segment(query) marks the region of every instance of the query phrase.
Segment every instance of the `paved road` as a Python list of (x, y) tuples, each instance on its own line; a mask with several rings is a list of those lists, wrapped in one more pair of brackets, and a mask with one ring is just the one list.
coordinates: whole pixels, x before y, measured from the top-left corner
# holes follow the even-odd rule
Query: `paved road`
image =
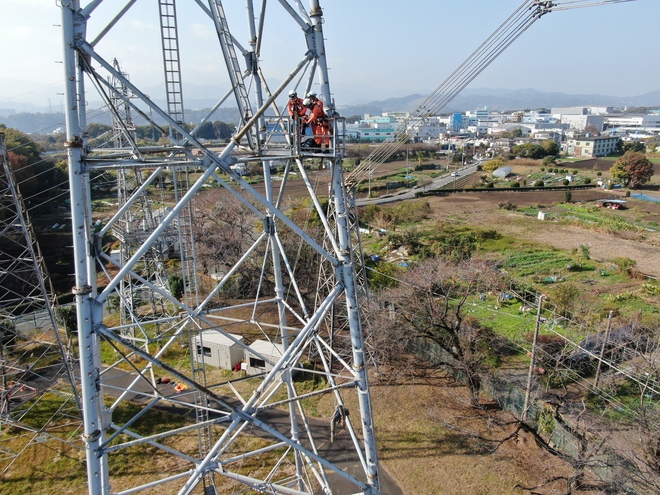
[[(330, 442), (330, 421), (313, 418), (307, 418), (316, 441), (319, 455), (331, 462), (343, 470), (359, 479), (364, 479), (364, 475), (358, 458), (352, 445), (349, 432), (344, 428), (339, 428), (333, 443)], [(122, 370), (114, 369), (106, 369), (103, 373), (104, 390), (106, 394), (117, 397), (134, 379), (136, 375)], [(289, 435), (290, 429), (289, 416), (287, 412), (279, 409), (269, 409), (259, 413), (258, 417), (285, 435)], [(346, 495), (356, 493), (358, 488), (353, 484), (338, 474), (331, 472), (328, 477), (332, 491), (336, 495)], [(381, 490), (382, 495), (404, 495), (401, 489), (394, 480), (381, 466), (380, 470)], [(140, 403), (146, 403), (151, 399), (139, 393), (149, 394), (153, 390), (145, 380), (141, 380), (133, 389), (139, 394), (131, 393), (125, 399)], [(156, 386), (163, 395), (175, 395), (174, 387), (169, 383)], [(192, 393), (183, 393), (176, 395), (177, 400), (190, 403), (193, 399)], [(185, 407), (166, 407), (172, 412), (188, 412)], [(258, 428), (254, 428), (252, 433), (269, 438), (273, 438)], [(357, 410), (352, 418), (354, 425), (360, 422)], [(323, 495), (321, 491), (317, 495)]]
[(454, 176), (447, 174), (433, 179), (432, 183), (424, 187), (415, 187), (409, 190), (403, 190), (396, 194), (387, 194), (374, 198), (361, 198), (356, 200), (356, 206), (364, 206), (372, 204), (384, 204), (396, 202), (408, 199), (414, 199), (417, 192), (435, 190), (454, 183), (459, 178), (476, 172), (478, 164), (473, 164), (462, 168), (457, 171), (458, 176)]

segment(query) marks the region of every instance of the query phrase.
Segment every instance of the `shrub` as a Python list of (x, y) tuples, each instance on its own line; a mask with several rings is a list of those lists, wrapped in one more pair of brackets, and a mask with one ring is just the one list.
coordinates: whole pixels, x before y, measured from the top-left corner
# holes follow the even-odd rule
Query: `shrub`
[[(494, 240), (499, 239), (502, 237), (501, 235), (497, 230), (493, 229), (489, 229), (482, 231), (478, 234), (480, 240), (487, 240), (491, 239)], [(515, 208), (515, 205), (511, 205), (514, 206)]]
[(501, 209), (510, 210), (515, 210), (517, 209), (517, 205), (513, 204), (508, 201), (504, 201), (506, 202), (502, 202), (498, 203), (498, 207)]
[[(543, 159), (542, 164), (542, 165), (547, 166), (554, 164), (555, 164), (555, 157), (553, 156), (547, 156)], [(543, 169), (544, 168), (540, 169), (543, 170)]]
[(58, 323), (64, 327), (67, 337), (70, 338), (77, 333), (78, 329), (77, 324), (77, 311), (75, 306), (61, 306), (56, 309), (56, 319)]
[(397, 232), (389, 232), (386, 237), (387, 244), (388, 248), (392, 250), (397, 249), (404, 245), (405, 241), (404, 234)]
[(585, 184), (590, 184), (591, 182), (591, 178), (588, 178), (588, 177), (584, 179), (583, 182)]
[(549, 301), (555, 305), (557, 313), (563, 316), (568, 317), (573, 310), (576, 304), (583, 292), (579, 287), (571, 283), (567, 283), (565, 284), (557, 285), (549, 295)]
[(436, 255), (441, 255), (450, 257), (454, 261), (459, 261), (469, 259), (477, 248), (478, 242), (478, 236), (473, 232), (456, 232), (444, 234), (438, 237), (438, 241), (435, 245)]
[(535, 188), (536, 187), (543, 187), (544, 185), (544, 181), (540, 179), (534, 183)]
[(537, 422), (539, 431), (547, 435), (552, 435), (553, 431), (554, 433), (555, 423), (554, 414), (552, 410), (548, 408), (542, 408), (538, 415)]
[(570, 182), (568, 179), (564, 179), (562, 182), (562, 183), (564, 186), (568, 186), (570, 183)]
[(183, 278), (177, 275), (173, 274), (168, 278), (168, 282), (171, 294), (175, 299), (180, 300), (183, 295), (185, 290)]
[(515, 181), (510, 184), (510, 187), (515, 188), (520, 188), (520, 183), (516, 181)]
[(590, 254), (590, 247), (584, 244), (580, 244), (579, 248), (580, 247), (582, 258), (586, 260), (590, 260), (591, 259)]
[(612, 259), (612, 263), (619, 269), (624, 271), (628, 269), (636, 266), (636, 261), (626, 257), (617, 257)]
[(369, 287), (375, 290), (380, 289), (395, 287), (398, 285), (398, 272), (401, 270), (393, 263), (382, 262), (377, 264), (377, 269), (369, 270), (367, 272)]

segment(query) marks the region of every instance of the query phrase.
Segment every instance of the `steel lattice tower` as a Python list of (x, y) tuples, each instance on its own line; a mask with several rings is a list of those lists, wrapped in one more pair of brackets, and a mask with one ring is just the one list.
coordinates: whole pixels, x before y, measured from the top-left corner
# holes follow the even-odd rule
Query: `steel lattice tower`
[[(274, 3), (291, 20), (289, 28), (300, 31), (300, 46), (287, 48), (292, 57), (287, 75), (271, 90), (260, 65), (261, 49), (267, 42), (266, 2), (247, 1), (247, 40), (237, 39), (220, 0), (186, 2), (187, 11), (199, 8), (199, 19), (217, 33), (218, 62), (226, 68), (229, 86), (208, 115), (190, 127), (183, 124), (186, 60), (179, 51), (181, 25), (174, 0), (159, 1), (166, 106), (159, 105), (119, 68), (115, 44), (104, 44), (105, 36), (124, 21), (136, 1), (130, 1), (99, 27), (97, 10), (103, 0), (61, 2), (64, 55), (67, 141), (76, 273), (75, 296), (78, 318), (84, 428), (90, 494), (133, 493), (156, 487), (169, 493), (238, 493), (247, 490), (276, 494), (381, 493), (363, 337), (359, 312), (359, 295), (342, 172), (344, 124), (340, 117), (332, 118), (332, 142), (326, 151), (304, 148), (299, 128), (278, 105), (278, 97), (304, 80), (300, 94), (315, 88), (334, 116), (323, 35), (323, 14), (318, 0), (310, 0), (308, 12), (299, 0)], [(204, 217), (192, 203), (212, 182), (240, 206), (247, 236), (235, 244), (235, 261), (218, 277), (201, 285), (194, 240), (204, 233)], [(123, 148), (93, 148), (86, 138), (86, 91), (95, 85), (114, 116), (115, 127), (124, 125)], [(248, 351), (245, 365), (261, 367), (263, 372), (251, 378), (214, 374), (210, 383), (203, 338), (219, 334)], [(130, 188), (123, 187), (119, 210), (99, 229), (93, 217), (89, 174), (119, 170), (123, 178), (138, 177)], [(210, 150), (196, 137), (200, 128), (232, 94), (241, 115), (237, 132), (222, 150)], [(142, 449), (164, 461), (167, 471), (142, 475), (138, 486), (128, 486), (116, 476), (114, 459)], [(287, 187), (293, 171), (305, 182), (309, 207), (317, 219), (322, 239), (310, 232), (305, 221), (287, 215)], [(132, 107), (160, 128), (168, 127), (169, 143), (149, 147), (138, 144), (126, 114)], [(304, 249), (323, 263), (326, 276), (315, 299), (301, 289), (298, 256)], [(345, 429), (330, 438), (331, 420), (308, 417), (304, 401), (322, 397), (338, 415)], [(350, 345), (349, 353), (333, 350), (326, 321), (338, 303)], [(327, 166), (327, 188), (332, 214), (327, 212), (304, 165)], [(166, 410), (193, 419), (171, 428), (148, 431), (143, 427)], [(119, 261), (104, 251), (104, 235), (133, 239)], [(161, 209), (137, 207), (166, 184), (173, 185), (173, 196), (162, 200)], [(281, 354), (276, 358), (248, 348), (241, 334), (265, 340)], [(237, 171), (240, 167), (262, 168), (263, 184), (251, 186)], [(129, 307), (118, 322), (108, 310), (109, 303), (118, 298)], [(296, 376), (302, 373), (315, 377), (315, 389), (301, 392)], [(140, 305), (125, 299), (138, 293), (159, 304)], [(156, 221), (141, 221), (138, 235), (133, 225), (139, 209)], [(177, 383), (177, 389), (156, 379), (165, 376)], [(182, 352), (188, 355), (174, 363), (169, 356)], [(230, 297), (231, 288), (240, 287), (240, 298)], [(275, 181), (272, 169), (285, 170)], [(153, 265), (164, 270), (155, 278)], [(173, 280), (184, 282), (179, 293)], [(88, 21), (95, 14), (94, 30)], [(290, 235), (297, 243), (283, 242)]]
[(70, 444), (75, 448), (81, 448), (81, 442), (76, 437), (81, 426), (81, 417), (73, 370), (75, 358), (69, 351), (68, 340), (56, 322), (53, 292), (40, 249), (14, 174), (9, 162), (4, 133), (0, 132), (0, 248), (0, 473), (4, 473), (36, 444), (61, 442)]

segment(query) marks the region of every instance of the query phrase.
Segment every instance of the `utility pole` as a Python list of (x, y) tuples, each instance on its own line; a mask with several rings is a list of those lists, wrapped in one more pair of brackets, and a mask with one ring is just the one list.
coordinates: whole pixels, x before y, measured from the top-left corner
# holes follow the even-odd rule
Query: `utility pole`
[(542, 303), (545, 296), (542, 293), (539, 297), (538, 302), (536, 319), (535, 328), (532, 346), (530, 362), (528, 373), (526, 389), (523, 410), (521, 417), (521, 421), (526, 421), (529, 409), (529, 404), (533, 374), (535, 366), (538, 337), (539, 332), (542, 307)]
[(605, 334), (604, 339), (602, 344), (598, 361), (597, 368), (594, 380), (594, 388), (597, 389), (599, 383), (601, 368), (605, 351), (606, 346), (609, 340), (613, 315), (613, 311), (611, 309), (609, 312), (607, 325)]
[(407, 147), (406, 152), (406, 182), (408, 188), (409, 186), (409, 185), (410, 179), (409, 181), (410, 174), (409, 155), (409, 151), (410, 151)]

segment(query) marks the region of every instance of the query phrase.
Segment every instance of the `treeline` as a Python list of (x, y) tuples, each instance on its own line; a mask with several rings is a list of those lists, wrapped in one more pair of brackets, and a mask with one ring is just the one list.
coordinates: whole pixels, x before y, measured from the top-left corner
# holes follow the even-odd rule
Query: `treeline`
[[(39, 113), (22, 112), (0, 117), (0, 122), (9, 128), (13, 128), (29, 134), (37, 133), (42, 134), (52, 133), (65, 126), (65, 116), (63, 112)], [(241, 118), (237, 108), (220, 108), (210, 118), (214, 120), (231, 123), (238, 123)], [(112, 124), (111, 114), (102, 109), (88, 112), (88, 123), (99, 123), (108, 125)], [(209, 108), (202, 109), (186, 109), (184, 114), (186, 122), (199, 122), (208, 116)], [(133, 116), (134, 124), (138, 126), (148, 125), (148, 121), (142, 116), (136, 113)], [(165, 125), (165, 121), (158, 116), (153, 115), (154, 122), (158, 125)]]
[(42, 146), (29, 136), (15, 129), (8, 128), (0, 123), (0, 132), (5, 133), (5, 144), (9, 163), (26, 205), (29, 210), (35, 209), (43, 209), (45, 201), (49, 198), (61, 194), (63, 186), (66, 189), (67, 176), (65, 167), (57, 166), (53, 160), (43, 158), (41, 154), (43, 150)]
[[(236, 130), (236, 126), (220, 121), (206, 122), (200, 126), (195, 135), (199, 140), (220, 140), (224, 141), (230, 139)], [(144, 143), (155, 143), (167, 136), (162, 132), (167, 130), (150, 125), (139, 125), (135, 127), (135, 136), (139, 144)], [(88, 125), (87, 131), (90, 141), (103, 138), (111, 139), (112, 126), (100, 123), (93, 123)], [(193, 124), (182, 124), (182, 126), (187, 132), (192, 132), (196, 126)]]

